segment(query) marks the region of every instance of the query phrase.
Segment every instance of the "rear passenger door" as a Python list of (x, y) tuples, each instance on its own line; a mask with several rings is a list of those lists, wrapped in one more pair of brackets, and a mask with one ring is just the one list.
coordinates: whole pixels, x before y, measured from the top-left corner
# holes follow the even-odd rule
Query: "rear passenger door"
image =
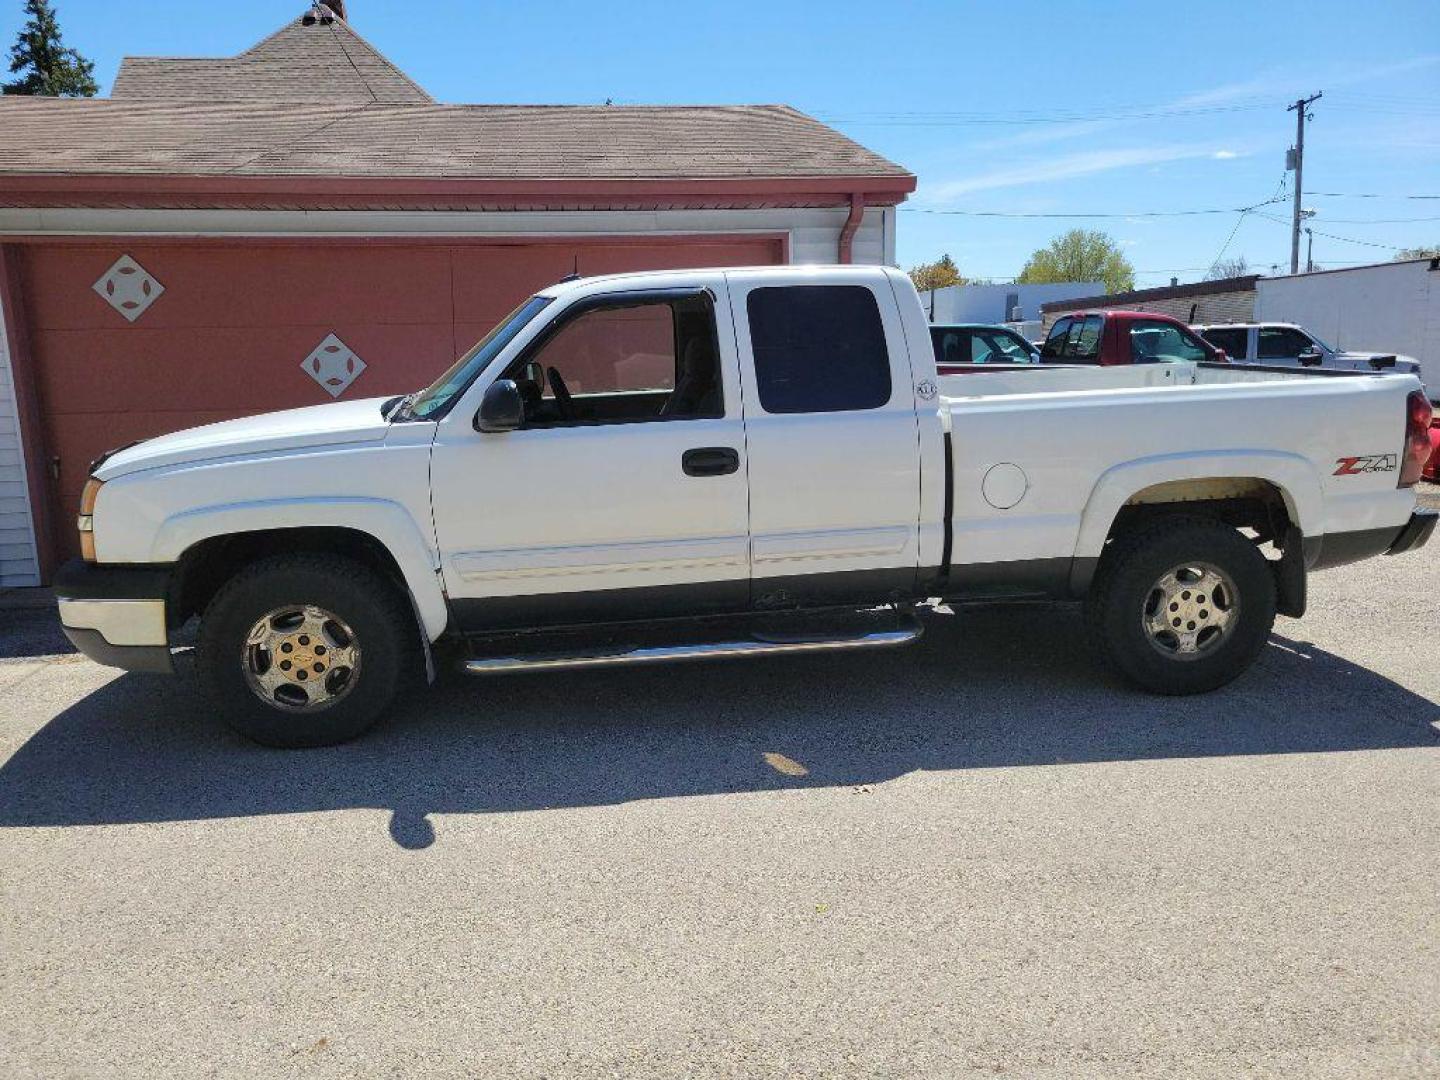
[(749, 484), (753, 604), (763, 608), (873, 600), (914, 589), (919, 559), (920, 462), (914, 382), (894, 295), (887, 279), (873, 273), (838, 283), (832, 270), (810, 284), (759, 273), (727, 273), (740, 360)]

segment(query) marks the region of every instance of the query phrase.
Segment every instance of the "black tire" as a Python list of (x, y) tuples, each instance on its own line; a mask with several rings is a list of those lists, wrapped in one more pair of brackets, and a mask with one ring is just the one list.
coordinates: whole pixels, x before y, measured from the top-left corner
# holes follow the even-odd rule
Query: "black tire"
[[(372, 727), (386, 710), (410, 670), (418, 648), (414, 615), (396, 586), (361, 563), (339, 556), (299, 554), (272, 557), (247, 566), (221, 588), (203, 613), (196, 654), (200, 678), (231, 729), (262, 745), (286, 748), (320, 747), (352, 740)], [(359, 650), (352, 678), (336, 699), (295, 712), (261, 699), (247, 676), (247, 638), (252, 627), (269, 613), (289, 605), (314, 605), (336, 615), (352, 631)]]
[[(1143, 689), (1163, 695), (1184, 695), (1208, 692), (1233, 681), (1252, 664), (1267, 641), (1276, 617), (1275, 579), (1264, 556), (1250, 540), (1225, 524), (1202, 518), (1172, 517), (1153, 523), (1113, 542), (1107, 549), (1085, 605), (1085, 622), (1092, 649), (1107, 666)], [(1185, 660), (1165, 647), (1146, 627), (1146, 610), (1161, 579), (1175, 568), (1199, 563), (1216, 569), (1233, 583), (1233, 624), (1199, 655)]]

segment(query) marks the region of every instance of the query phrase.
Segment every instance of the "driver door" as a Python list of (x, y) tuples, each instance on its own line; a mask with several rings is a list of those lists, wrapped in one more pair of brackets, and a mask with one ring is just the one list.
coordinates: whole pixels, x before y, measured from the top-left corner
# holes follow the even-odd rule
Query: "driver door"
[(440, 423), (432, 458), (432, 502), (445, 584), (463, 631), (474, 632), (744, 610), (749, 600), (748, 506), (744, 432), (734, 338), (721, 276), (707, 287), (582, 297), (572, 302), (497, 376), (515, 379), (526, 402), (526, 419), (519, 431), (481, 434), (472, 422), (484, 385), (473, 386), (462, 405)]

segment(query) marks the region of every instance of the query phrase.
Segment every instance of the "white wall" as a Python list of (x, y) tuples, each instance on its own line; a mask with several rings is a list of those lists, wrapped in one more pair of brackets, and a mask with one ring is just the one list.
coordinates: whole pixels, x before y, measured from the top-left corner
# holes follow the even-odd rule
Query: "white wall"
[[(934, 291), (934, 314), (931, 321), (936, 324), (959, 323), (997, 323), (1010, 321), (1011, 316), (1007, 306), (1008, 296), (1015, 295), (1025, 320), (1041, 319), (1041, 304), (1100, 295), (1106, 291), (1103, 282), (1068, 282), (1066, 283), (970, 285), (952, 286)], [(931, 310), (931, 291), (921, 292), (922, 303), (928, 315)]]
[[(617, 234), (788, 233), (793, 263), (835, 263), (840, 232), (848, 216), (847, 207), (739, 210), (490, 212), (163, 210), (47, 208), (0, 209), (0, 235), (257, 236), (572, 236)], [(851, 246), (855, 263), (894, 265), (896, 216), (894, 208), (868, 208)]]
[(1408, 355), (1421, 361), (1424, 380), (1433, 395), (1440, 394), (1440, 270), (1431, 271), (1429, 259), (1257, 280), (1255, 320), (1290, 322), (1302, 325), (1336, 348)]
[(12, 373), (11, 356), (4, 319), (0, 316), (0, 587), (39, 585), (38, 561)]

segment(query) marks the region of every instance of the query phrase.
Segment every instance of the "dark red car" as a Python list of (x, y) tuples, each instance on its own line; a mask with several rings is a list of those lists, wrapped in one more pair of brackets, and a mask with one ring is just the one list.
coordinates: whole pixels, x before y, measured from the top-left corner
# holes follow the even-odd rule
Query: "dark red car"
[(1135, 311), (1087, 311), (1063, 316), (1053, 325), (1041, 349), (1041, 361), (1052, 363), (1113, 365), (1165, 362), (1229, 362), (1225, 352), (1207, 342), (1178, 319), (1160, 314)]

